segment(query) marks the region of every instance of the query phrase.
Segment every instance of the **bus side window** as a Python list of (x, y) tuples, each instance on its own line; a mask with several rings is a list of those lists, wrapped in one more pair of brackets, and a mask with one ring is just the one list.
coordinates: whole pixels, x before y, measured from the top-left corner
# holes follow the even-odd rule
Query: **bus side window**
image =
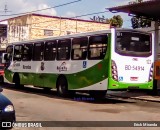
[(89, 46), (88, 59), (94, 60), (95, 58), (95, 60), (98, 59), (96, 60), (100, 59), (104, 59), (104, 58), (106, 54), (107, 49), (107, 45), (108, 39), (107, 34), (103, 35), (91, 36), (89, 39)]
[(25, 44), (24, 47), (23, 55), (23, 59), (21, 60), (26, 61), (31, 61), (32, 57), (32, 54), (33, 44)]
[(15, 45), (14, 48), (14, 53), (13, 60), (16, 61), (21, 61), (23, 54), (23, 46), (21, 45)]
[(7, 62), (11, 62), (13, 54), (13, 46), (8, 46), (6, 50), (7, 56)]
[(44, 60), (48, 61), (47, 60), (49, 61), (54, 60), (55, 60), (56, 55), (56, 51), (57, 41), (48, 41), (45, 43), (44, 56)]
[(74, 38), (72, 41), (72, 51), (71, 56), (72, 60), (85, 60), (87, 55), (87, 49), (88, 41), (88, 37), (82, 37), (80, 38)]
[(43, 59), (44, 43), (42, 42), (40, 43), (34, 43), (33, 56), (33, 60), (36, 61), (42, 61)]
[(70, 55), (71, 43), (71, 39), (63, 39), (65, 40), (60, 40), (58, 41), (57, 52), (57, 60), (69, 60), (70, 59)]

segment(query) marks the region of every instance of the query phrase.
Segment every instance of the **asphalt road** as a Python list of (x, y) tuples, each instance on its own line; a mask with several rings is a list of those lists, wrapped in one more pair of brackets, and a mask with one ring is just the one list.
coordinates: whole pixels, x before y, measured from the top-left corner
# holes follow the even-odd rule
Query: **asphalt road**
[[(2, 93), (10, 99), (13, 103), (15, 107), (16, 113), (16, 117), (17, 121), (74, 121), (143, 121), (160, 121), (160, 103), (148, 102), (133, 100), (129, 99), (107, 98), (103, 100), (95, 100), (91, 97), (81, 94), (77, 94), (76, 96), (69, 98), (62, 98), (58, 97), (55, 91), (46, 92), (42, 89), (39, 89), (30, 87), (26, 87), (23, 89), (16, 89), (10, 84), (6, 84), (2, 86), (4, 90)], [(53, 127), (54, 128), (14, 128), (13, 130), (41, 130), (64, 129), (75, 129), (77, 130), (82, 129), (81, 127), (75, 128), (65, 127), (61, 127), (57, 128)], [(115, 127), (102, 128), (96, 127), (96, 130), (102, 129), (106, 130), (107, 129), (113, 129), (117, 130), (119, 128)], [(142, 130), (146, 129), (151, 129), (147, 127), (139, 127), (137, 128)], [(121, 129), (138, 129), (134, 127), (128, 127), (126, 128), (120, 128)], [(83, 129), (90, 130), (94, 128), (83, 128)], [(159, 128), (155, 127), (157, 128), (152, 128), (158, 130)]]

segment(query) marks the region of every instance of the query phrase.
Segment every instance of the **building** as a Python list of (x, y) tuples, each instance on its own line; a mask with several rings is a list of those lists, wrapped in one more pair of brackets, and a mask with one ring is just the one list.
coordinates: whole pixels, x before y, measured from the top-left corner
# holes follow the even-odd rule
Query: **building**
[(7, 38), (7, 22), (6, 21), (2, 21), (1, 23), (0, 21), (0, 51), (5, 49), (6, 47), (7, 41), (8, 43)]
[(72, 34), (77, 33), (94, 31), (107, 29), (110, 28), (110, 25), (105, 23), (96, 22), (87, 20), (76, 19), (63, 17), (52, 16), (37, 14), (26, 14), (28, 15), (24, 15), (7, 19), (7, 20), (0, 21), (0, 28), (4, 28), (2, 29), (6, 31), (1, 31), (0, 33), (1, 41), (0, 45), (4, 44), (3, 45), (3, 49), (5, 48), (7, 43), (10, 43), (20, 41), (36, 39), (38, 39), (53, 36), (59, 36)]

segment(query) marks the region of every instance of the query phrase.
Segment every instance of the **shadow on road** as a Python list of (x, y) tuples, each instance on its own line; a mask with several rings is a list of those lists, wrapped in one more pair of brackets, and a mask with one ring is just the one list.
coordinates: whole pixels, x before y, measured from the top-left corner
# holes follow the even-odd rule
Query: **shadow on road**
[(46, 91), (45, 89), (41, 88), (34, 87), (30, 87), (26, 86), (21, 88), (15, 88), (13, 84), (8, 83), (4, 83), (4, 84), (0, 86), (4, 89), (6, 89), (16, 91), (22, 92), (25, 93), (29, 93), (38, 95), (47, 97), (51, 98), (55, 98), (58, 99), (74, 101), (79, 102), (83, 102), (95, 104), (109, 104), (126, 103), (135, 103), (135, 101), (127, 100), (127, 98), (123, 99), (116, 97), (110, 96), (106, 96), (106, 98), (102, 99), (95, 99), (95, 98), (88, 95), (89, 94), (80, 93), (76, 93), (75, 95), (68, 97), (64, 97), (66, 98), (58, 96), (56, 91), (54, 90), (50, 90)]

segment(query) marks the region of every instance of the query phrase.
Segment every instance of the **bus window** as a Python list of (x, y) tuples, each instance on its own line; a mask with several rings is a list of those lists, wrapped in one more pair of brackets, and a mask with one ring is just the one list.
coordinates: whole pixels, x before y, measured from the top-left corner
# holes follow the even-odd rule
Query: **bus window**
[(5, 53), (5, 49), (4, 51), (0, 51), (0, 63), (2, 63), (2, 54)]
[(34, 62), (35, 61), (39, 61), (43, 60), (43, 53), (44, 43), (43, 42), (41, 43), (34, 43), (33, 57)]
[(72, 60), (85, 60), (87, 55), (87, 49), (88, 41), (88, 37), (82, 37), (80, 38), (74, 38), (72, 41), (72, 55), (71, 53)]
[(59, 40), (58, 42), (57, 53), (57, 60), (69, 60), (70, 58), (70, 53), (71, 43), (71, 39), (67, 39), (63, 40)]
[(33, 44), (25, 44), (24, 47), (23, 56), (22, 60), (25, 61), (30, 61), (32, 58), (32, 54)]
[(7, 65), (12, 61), (13, 51), (13, 46), (8, 46), (6, 50), (7, 56), (7, 60), (6, 58), (7, 62), (6, 60), (7, 64)]
[(140, 56), (145, 57), (150, 56), (152, 52), (151, 49), (152, 51), (151, 44), (151, 38), (149, 34), (138, 33), (134, 32), (117, 32), (116, 44), (115, 51), (117, 53), (121, 55), (128, 56), (138, 56), (136, 57)]
[(14, 53), (13, 60), (16, 61), (21, 61), (23, 53), (23, 46), (21, 45), (15, 45), (14, 48)]
[(108, 40), (107, 33), (106, 35), (92, 36), (89, 38), (89, 48), (88, 59), (104, 59), (107, 49), (107, 44)]
[(13, 52), (13, 46), (8, 46), (6, 50), (6, 53), (11, 54), (12, 56)]
[(45, 43), (44, 56), (44, 60), (48, 61), (47, 60), (49, 61), (52, 60), (55, 60), (56, 55), (56, 51), (57, 41), (48, 41)]

